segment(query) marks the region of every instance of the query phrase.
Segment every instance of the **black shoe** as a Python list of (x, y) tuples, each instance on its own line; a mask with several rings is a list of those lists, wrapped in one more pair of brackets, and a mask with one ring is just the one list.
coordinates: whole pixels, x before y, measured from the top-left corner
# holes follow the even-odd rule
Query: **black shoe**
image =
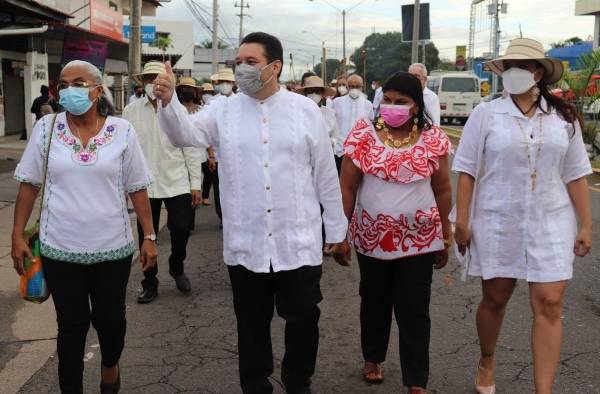
[(101, 382), (100, 387), (100, 393), (103, 394), (115, 394), (119, 393), (120, 387), (120, 367), (119, 367), (116, 381), (112, 383), (107, 383)]
[(191, 291), (191, 285), (190, 281), (184, 273), (177, 275), (175, 275), (170, 272), (170, 274), (174, 279), (175, 280), (177, 289), (181, 292), (185, 294), (189, 294)]
[(155, 288), (144, 288), (140, 294), (138, 295), (137, 302), (140, 304), (146, 304), (150, 303), (155, 300), (155, 299), (158, 295), (157, 289)]

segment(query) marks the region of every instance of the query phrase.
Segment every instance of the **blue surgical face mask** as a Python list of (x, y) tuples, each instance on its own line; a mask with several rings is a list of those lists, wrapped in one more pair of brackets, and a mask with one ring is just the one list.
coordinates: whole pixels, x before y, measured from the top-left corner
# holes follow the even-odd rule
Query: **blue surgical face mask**
[(67, 88), (60, 90), (59, 94), (60, 96), (59, 104), (68, 112), (74, 115), (81, 115), (87, 112), (91, 107), (93, 103), (89, 98), (89, 88), (85, 87), (75, 87), (71, 86)]

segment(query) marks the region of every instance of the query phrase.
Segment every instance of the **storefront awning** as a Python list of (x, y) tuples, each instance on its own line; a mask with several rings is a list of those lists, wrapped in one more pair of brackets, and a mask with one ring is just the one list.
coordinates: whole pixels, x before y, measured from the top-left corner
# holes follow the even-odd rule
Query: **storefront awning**
[(0, 8), (4, 13), (14, 14), (25, 17), (31, 17), (49, 21), (67, 22), (71, 15), (60, 10), (51, 7), (33, 0), (0, 0)]

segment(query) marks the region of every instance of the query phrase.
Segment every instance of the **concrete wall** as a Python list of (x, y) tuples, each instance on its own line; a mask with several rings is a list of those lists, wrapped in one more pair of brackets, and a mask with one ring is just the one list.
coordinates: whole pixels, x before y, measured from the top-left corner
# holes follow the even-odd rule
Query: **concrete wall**
[[(6, 92), (3, 85), (4, 79), (0, 67), (0, 90), (2, 91), (0, 95), (0, 136), (5, 136), (5, 118), (7, 115), (5, 111), (5, 105), (6, 96), (11, 92)], [(27, 61), (25, 53), (9, 51), (0, 50), (0, 65), (3, 59), (8, 59), (26, 62)], [(26, 108), (25, 114), (26, 118), (28, 116), (29, 110), (31, 103), (24, 102), (25, 110)]]
[(25, 116), (27, 135), (31, 135), (32, 130), (35, 118), (29, 111), (34, 99), (40, 95), (40, 89), (42, 85), (48, 86), (49, 79), (48, 64), (48, 57), (46, 53), (32, 52), (28, 52), (26, 55), (26, 62), (24, 79), (25, 89), (25, 108), (26, 112)]

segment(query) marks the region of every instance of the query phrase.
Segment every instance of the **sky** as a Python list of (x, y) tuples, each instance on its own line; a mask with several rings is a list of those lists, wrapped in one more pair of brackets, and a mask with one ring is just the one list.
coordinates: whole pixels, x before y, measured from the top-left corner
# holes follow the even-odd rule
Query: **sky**
[[(365, 37), (374, 32), (401, 31), (401, 5), (415, 3), (411, 0), (245, 0), (251, 7), (243, 11), (251, 16), (244, 18), (244, 33), (255, 31), (264, 31), (279, 37), (284, 45), (285, 59), (284, 79), (291, 74), (289, 53), (294, 57), (293, 72), (297, 75), (312, 67), (314, 58), (317, 64), (321, 56), (321, 45), (324, 40), (328, 53), (328, 58), (342, 58), (342, 9), (348, 10), (346, 17), (346, 51), (347, 57), (362, 44)], [(576, 36), (586, 39), (593, 33), (594, 18), (590, 16), (574, 16), (575, 0), (504, 0), (508, 5), (508, 12), (500, 18), (501, 38), (501, 53), (505, 50), (509, 40), (518, 37), (521, 30), (523, 36), (541, 41), (548, 50), (550, 43)], [(456, 45), (468, 45), (471, 0), (430, 0), (431, 40), (440, 51), (440, 58), (455, 59)], [(233, 6), (241, 0), (219, 0), (219, 17), (223, 27), (220, 32), (225, 41), (233, 45), (237, 43), (239, 32), (239, 9)], [(484, 4), (478, 7), (478, 20), (475, 39), (475, 55), (489, 51), (490, 23)], [(157, 17), (167, 20), (195, 20), (184, 3), (191, 0), (172, 0), (158, 9)], [(210, 38), (208, 33), (197, 23), (194, 30), (195, 42), (201, 42)], [(212, 0), (193, 0), (210, 12), (212, 8)]]

